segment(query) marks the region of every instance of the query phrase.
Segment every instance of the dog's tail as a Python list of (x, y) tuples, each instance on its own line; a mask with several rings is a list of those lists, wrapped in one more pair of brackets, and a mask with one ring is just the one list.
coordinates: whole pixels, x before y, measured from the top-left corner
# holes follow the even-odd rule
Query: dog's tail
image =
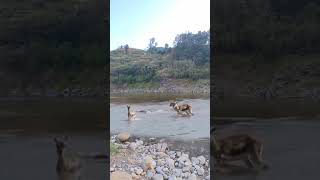
[(190, 114), (193, 115), (194, 115), (192, 112), (192, 106), (188, 105), (189, 111), (190, 109)]

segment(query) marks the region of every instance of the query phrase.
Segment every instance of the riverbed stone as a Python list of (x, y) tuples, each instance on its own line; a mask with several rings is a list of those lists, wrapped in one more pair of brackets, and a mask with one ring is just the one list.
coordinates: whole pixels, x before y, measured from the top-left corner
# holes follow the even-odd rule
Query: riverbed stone
[(168, 180), (177, 180), (176, 176), (172, 175), (168, 177)]
[(204, 156), (200, 156), (196, 159), (198, 159), (200, 164), (203, 165), (205, 164), (206, 160)]
[(195, 165), (199, 164), (199, 162), (198, 158), (194, 157), (192, 157), (191, 160), (193, 165)]
[(152, 178), (152, 180), (164, 180), (163, 175), (159, 174), (155, 174)]
[(174, 160), (170, 158), (167, 158), (166, 161), (167, 166), (171, 169), (173, 169), (175, 167), (174, 162)]
[(188, 180), (197, 180), (197, 176), (195, 174), (191, 174), (188, 178)]
[(162, 174), (163, 173), (162, 168), (161, 166), (157, 166), (156, 168), (156, 172), (159, 174)]
[(137, 168), (136, 168), (135, 172), (137, 175), (141, 175), (141, 174), (143, 171), (143, 169), (139, 167)]
[(125, 172), (121, 171), (118, 171), (111, 173), (111, 175), (110, 179), (113, 180), (132, 180), (132, 176), (129, 174)]
[(199, 176), (203, 176), (204, 174), (204, 170), (201, 166), (197, 171), (197, 173)]
[(144, 169), (147, 170), (153, 170), (155, 168), (155, 164), (156, 164), (152, 157), (150, 156), (146, 156), (144, 159)]
[(138, 146), (138, 144), (134, 142), (133, 142), (129, 144), (129, 148), (132, 150), (136, 150), (136, 149)]
[(176, 155), (178, 158), (183, 154), (179, 151), (177, 151), (176, 154)]
[(121, 142), (125, 142), (129, 140), (130, 136), (130, 134), (126, 132), (124, 132), (119, 134), (118, 133), (117, 137)]

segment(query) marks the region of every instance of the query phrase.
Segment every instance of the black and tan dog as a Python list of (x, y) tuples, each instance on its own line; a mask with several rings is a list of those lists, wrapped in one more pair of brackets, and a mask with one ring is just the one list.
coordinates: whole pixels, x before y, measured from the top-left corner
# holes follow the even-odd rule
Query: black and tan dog
[(223, 165), (227, 161), (234, 161), (241, 160), (250, 168), (265, 169), (269, 167), (264, 163), (262, 159), (263, 145), (260, 141), (248, 135), (236, 135), (225, 137), (221, 139), (216, 139), (214, 134), (215, 128), (210, 129), (211, 137), (211, 150), (213, 151), (213, 155), (217, 162), (217, 164)]
[(172, 106), (175, 111), (179, 114), (183, 114), (181, 113), (184, 112), (188, 115), (193, 115), (192, 110), (192, 106), (188, 104), (179, 104), (176, 102), (171, 102), (170, 104), (170, 108)]

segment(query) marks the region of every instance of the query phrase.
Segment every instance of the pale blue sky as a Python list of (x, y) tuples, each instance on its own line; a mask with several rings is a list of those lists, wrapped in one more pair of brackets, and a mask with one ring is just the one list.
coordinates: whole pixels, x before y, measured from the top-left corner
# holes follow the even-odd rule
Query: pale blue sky
[(171, 47), (176, 35), (182, 33), (189, 31), (192, 32), (205, 31), (209, 30), (210, 24), (210, 0), (110, 0), (110, 49), (113, 50), (117, 48), (121, 45), (127, 44), (131, 47), (136, 48), (143, 49), (147, 48), (150, 38), (154, 37), (158, 43), (158, 46), (163, 46), (167, 42)]

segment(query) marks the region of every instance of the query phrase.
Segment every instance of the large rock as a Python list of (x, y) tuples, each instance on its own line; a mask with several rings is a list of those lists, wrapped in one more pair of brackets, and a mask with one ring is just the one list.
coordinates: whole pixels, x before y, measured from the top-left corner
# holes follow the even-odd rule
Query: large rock
[(130, 139), (130, 134), (125, 132), (123, 133), (121, 133), (117, 135), (117, 138), (122, 142), (128, 141), (129, 137)]
[(110, 179), (113, 180), (132, 180), (132, 176), (129, 174), (125, 172), (120, 171), (116, 171), (116, 172), (111, 173), (111, 175)]

